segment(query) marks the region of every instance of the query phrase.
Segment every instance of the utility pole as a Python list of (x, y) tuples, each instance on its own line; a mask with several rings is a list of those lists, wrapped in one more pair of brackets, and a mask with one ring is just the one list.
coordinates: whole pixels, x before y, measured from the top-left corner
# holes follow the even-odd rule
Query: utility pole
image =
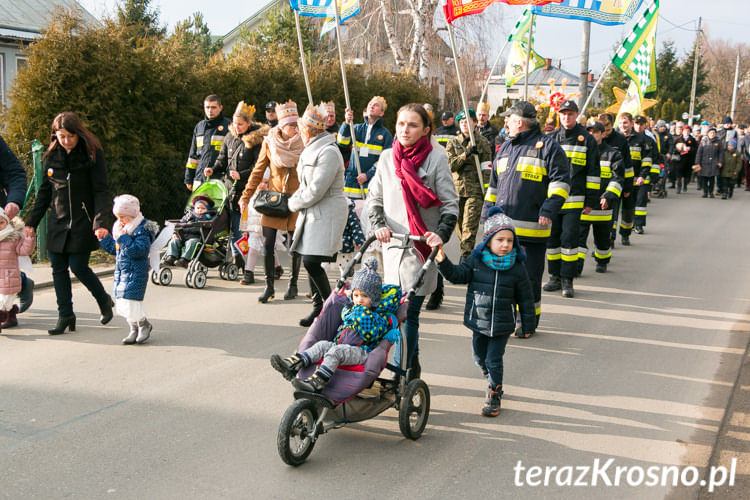
[(700, 40), (702, 33), (701, 27), (703, 18), (699, 17), (694, 53), (694, 64), (692, 81), (691, 96), (689, 111), (689, 117), (688, 124), (692, 127), (694, 119), (695, 105), (696, 92), (698, 68), (700, 53)]
[(579, 106), (582, 106), (586, 102), (588, 94), (588, 85), (590, 40), (591, 22), (589, 21), (583, 21), (582, 53), (580, 71), (579, 93), (581, 94), (579, 100)]
[(737, 93), (739, 84), (740, 64), (740, 52), (738, 48), (735, 72), (732, 99), (730, 116), (733, 122), (735, 118), (736, 105)]

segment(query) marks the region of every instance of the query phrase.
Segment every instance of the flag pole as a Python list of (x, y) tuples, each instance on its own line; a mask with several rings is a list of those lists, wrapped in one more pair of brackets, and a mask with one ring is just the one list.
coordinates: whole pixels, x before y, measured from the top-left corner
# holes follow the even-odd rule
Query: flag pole
[[(347, 82), (345, 66), (341, 41), (339, 17), (339, 0), (333, 0), (335, 12), (335, 27), (338, 53), (339, 57), (342, 76), (342, 80), (345, 97), (346, 109), (351, 111), (351, 107)], [(356, 142), (356, 136), (354, 130), (354, 125), (353, 121), (347, 122), (350, 130), (352, 145), (352, 153), (350, 156), (350, 163), (353, 155), (358, 176), (362, 174), (359, 159), (359, 151)], [(360, 191), (363, 201), (366, 197), (363, 184), (358, 182), (360, 187)]]
[(300, 28), (300, 24), (299, 13), (297, 10), (294, 10), (295, 22), (300, 55), (303, 74), (305, 82), (308, 98), (309, 104), (312, 105), (314, 104), (312, 96), (306, 64), (304, 55), (303, 44)]
[(501, 56), (509, 43), (509, 40), (506, 40), (504, 44), (498, 54), (490, 71), (487, 79), (484, 85), (480, 98), (479, 103), (484, 102), (485, 97), (493, 74), (500, 60)]
[(602, 80), (612, 64), (611, 58), (610, 60), (601, 73), (594, 86), (580, 110), (579, 114), (583, 114), (594, 96), (598, 90), (600, 84)]
[(535, 19), (535, 15), (532, 11), (531, 18), (529, 27), (527, 53), (525, 73), (524, 94), (524, 100), (528, 102), (528, 88), (529, 84), (528, 80), (529, 76), (529, 69), (532, 47), (532, 43), (533, 31)]
[[(447, 25), (450, 43), (456, 70), (460, 95), (462, 102), (465, 118), (467, 121), (469, 133), (470, 143), (473, 148), (476, 145), (473, 128), (471, 122), (464, 90), (459, 68), (458, 60), (455, 47), (455, 43), (452, 24), (448, 21)], [(485, 194), (484, 182), (484, 178), (482, 173), (478, 155), (474, 154), (475, 163), (481, 189), (482, 189), (483, 198)]]

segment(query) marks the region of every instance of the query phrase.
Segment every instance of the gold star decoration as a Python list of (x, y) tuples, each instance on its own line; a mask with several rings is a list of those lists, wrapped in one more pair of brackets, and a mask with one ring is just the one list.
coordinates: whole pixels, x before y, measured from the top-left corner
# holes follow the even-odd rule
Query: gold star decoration
[[(613, 93), (617, 103), (615, 103), (606, 108), (606, 112), (611, 113), (617, 114), (619, 111), (621, 106), (627, 95), (627, 91), (617, 87), (613, 87)], [(658, 100), (643, 98), (641, 106), (642, 112), (644, 112), (648, 109), (654, 106), (658, 103)]]

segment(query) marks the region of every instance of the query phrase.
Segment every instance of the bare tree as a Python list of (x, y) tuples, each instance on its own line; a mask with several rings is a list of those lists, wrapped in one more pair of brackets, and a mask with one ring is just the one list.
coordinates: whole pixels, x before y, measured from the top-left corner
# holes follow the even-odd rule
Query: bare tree
[(738, 52), (740, 56), (740, 87), (737, 91), (737, 101), (735, 117), (735, 123), (750, 123), (750, 102), (748, 101), (750, 81), (750, 71), (747, 65), (750, 60), (750, 46), (743, 44), (732, 43), (723, 39), (712, 39), (706, 34), (705, 41), (704, 59), (708, 73), (706, 81), (709, 89), (702, 100), (706, 105), (704, 113), (709, 120), (719, 122), (725, 116), (729, 116), (731, 110), (735, 68)]

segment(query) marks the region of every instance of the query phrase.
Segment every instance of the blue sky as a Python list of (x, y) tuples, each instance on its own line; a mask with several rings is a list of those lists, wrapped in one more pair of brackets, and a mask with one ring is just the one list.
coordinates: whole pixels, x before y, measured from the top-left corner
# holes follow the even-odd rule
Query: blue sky
[[(750, 43), (750, 18), (747, 7), (747, 0), (662, 0), (657, 39), (657, 51), (663, 39), (675, 41), (680, 55), (691, 49), (694, 39), (698, 16), (704, 16), (703, 24), (710, 37), (720, 37), (736, 42)], [(203, 0), (154, 0), (153, 4), (159, 8), (162, 22), (171, 27), (178, 21), (189, 17), (193, 12), (201, 11), (213, 34), (224, 35), (265, 4), (267, 0), (222, 0), (214, 3)], [(564, 68), (577, 74), (579, 69), (581, 46), (581, 22), (552, 18), (537, 18), (536, 50), (543, 56), (556, 60), (561, 59)], [(590, 69), (598, 75), (611, 56), (614, 43), (622, 37), (627, 28), (621, 26), (609, 27), (592, 24)], [(488, 9), (503, 10), (507, 12), (503, 26), (498, 26), (497, 34), (487, 33), (497, 39), (497, 51), (523, 8), (496, 4)], [(117, 0), (78, 0), (98, 18), (113, 10)], [(495, 60), (492, 54), (490, 61)]]

